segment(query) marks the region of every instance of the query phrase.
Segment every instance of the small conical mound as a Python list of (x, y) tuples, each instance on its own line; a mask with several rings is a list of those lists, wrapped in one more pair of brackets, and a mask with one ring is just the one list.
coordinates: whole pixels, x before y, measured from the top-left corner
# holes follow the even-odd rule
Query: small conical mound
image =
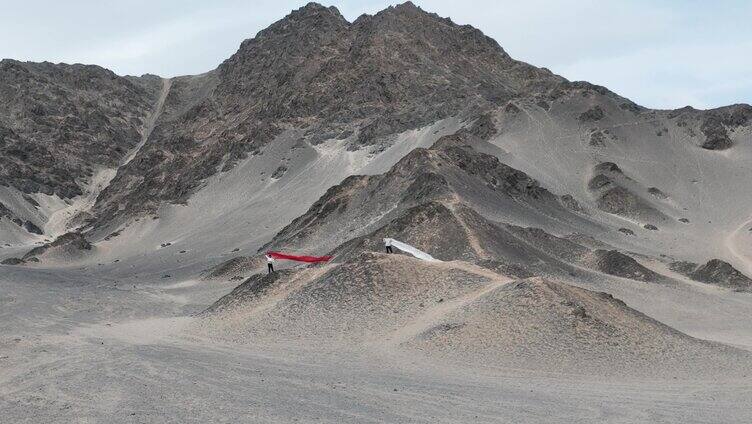
[(712, 259), (689, 274), (690, 277), (698, 281), (739, 290), (752, 291), (752, 279), (743, 274), (727, 262), (717, 259)]
[(666, 279), (642, 265), (633, 258), (616, 250), (611, 250), (597, 249), (586, 260), (593, 268), (607, 274), (630, 279), (649, 282), (656, 282)]

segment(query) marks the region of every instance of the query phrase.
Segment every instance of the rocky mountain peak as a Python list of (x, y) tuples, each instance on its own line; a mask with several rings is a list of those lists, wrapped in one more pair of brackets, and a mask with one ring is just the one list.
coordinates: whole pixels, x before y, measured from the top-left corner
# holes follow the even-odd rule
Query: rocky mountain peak
[[(326, 7), (315, 2), (311, 2), (301, 8), (294, 10), (286, 16), (258, 33), (255, 39), (259, 39), (283, 36), (298, 36), (302, 34), (306, 34), (320, 32), (335, 32), (346, 27), (350, 24), (341, 14), (338, 9), (332, 6)], [(252, 40), (246, 40), (243, 44), (250, 42)]]
[(343, 34), (350, 24), (335, 7), (327, 7), (311, 2), (289, 14), (258, 33), (255, 37), (243, 41), (236, 53), (220, 65), (219, 70), (231, 84), (244, 81), (248, 72), (258, 72), (265, 69), (269, 75), (279, 71), (291, 77), (289, 70), (296, 69), (305, 61), (316, 57), (320, 51), (344, 38)]
[(392, 12), (400, 14), (407, 16), (413, 15), (414, 16), (422, 14), (426, 15), (430, 15), (437, 16), (434, 14), (428, 13), (410, 1), (409, 1), (389, 7), (383, 11), (388, 13)]

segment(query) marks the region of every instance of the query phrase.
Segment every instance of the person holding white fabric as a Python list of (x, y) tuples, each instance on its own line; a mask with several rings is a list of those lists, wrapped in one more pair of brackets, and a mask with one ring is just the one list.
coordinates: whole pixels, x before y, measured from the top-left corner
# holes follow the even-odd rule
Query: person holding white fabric
[(395, 239), (389, 238), (384, 238), (383, 240), (385, 244), (387, 254), (388, 253), (393, 253), (393, 248), (396, 248), (403, 252), (411, 255), (419, 259), (427, 261), (436, 262), (442, 262), (439, 260), (434, 258), (429, 254), (418, 249), (408, 244)]
[(384, 240), (386, 251), (386, 253), (390, 254), (393, 253), (392, 246), (392, 239), (388, 238), (384, 238), (383, 240)]

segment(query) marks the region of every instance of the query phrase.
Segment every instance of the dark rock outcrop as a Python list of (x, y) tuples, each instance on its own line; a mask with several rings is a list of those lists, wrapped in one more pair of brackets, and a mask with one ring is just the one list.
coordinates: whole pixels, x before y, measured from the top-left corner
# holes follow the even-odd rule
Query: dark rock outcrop
[(690, 278), (702, 282), (735, 289), (740, 290), (748, 291), (752, 290), (752, 279), (743, 274), (728, 263), (719, 259), (712, 259), (689, 274)]
[(579, 117), (580, 122), (586, 123), (589, 122), (593, 122), (598, 121), (604, 118), (605, 114), (603, 110), (600, 106), (597, 105), (593, 107), (582, 113)]
[(5, 265), (12, 265), (10, 266), (22, 265), (26, 263), (23, 259), (12, 257), (10, 258), (4, 259), (0, 264)]
[(701, 124), (700, 129), (705, 137), (705, 141), (701, 147), (710, 150), (724, 150), (730, 148), (733, 144), (729, 135), (729, 131), (746, 124), (752, 120), (752, 108), (748, 105), (736, 105), (728, 107), (716, 109), (706, 114)]
[(593, 175), (588, 182), (588, 188), (596, 197), (596, 206), (605, 212), (640, 220), (665, 220), (666, 216), (652, 205), (649, 200), (638, 194), (644, 190), (652, 194), (650, 190), (645, 189), (636, 181), (628, 176), (624, 172), (615, 162), (603, 162), (594, 166)]
[(38, 227), (30, 221), (26, 221), (25, 223), (24, 221), (23, 227), (26, 231), (30, 233), (39, 235), (43, 235), (43, 231)]
[(595, 268), (604, 273), (630, 279), (648, 282), (654, 282), (659, 281), (663, 278), (658, 274), (648, 269), (640, 264), (633, 258), (615, 250), (597, 250), (593, 252), (593, 259), (592, 263)]
[(112, 72), (97, 66), (23, 62), (5, 59), (0, 62), (0, 170), (0, 185), (11, 186), (25, 193), (41, 192), (49, 195), (56, 194), (62, 198), (69, 198), (82, 193), (81, 181), (92, 175), (93, 169), (98, 166), (115, 166), (126, 153), (139, 142), (141, 127), (151, 111), (158, 94), (138, 79), (119, 77)]
[(75, 232), (70, 232), (60, 236), (53, 241), (44, 245), (34, 248), (24, 255), (23, 260), (34, 257), (42, 257), (49, 252), (52, 251), (62, 250), (68, 253), (74, 252), (87, 251), (92, 249), (92, 246), (81, 233)]

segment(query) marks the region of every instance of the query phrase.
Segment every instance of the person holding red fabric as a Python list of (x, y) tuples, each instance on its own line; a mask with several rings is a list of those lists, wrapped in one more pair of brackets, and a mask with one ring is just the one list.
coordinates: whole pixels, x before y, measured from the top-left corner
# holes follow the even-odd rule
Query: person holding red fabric
[(268, 254), (266, 254), (265, 257), (267, 261), (268, 270), (268, 274), (270, 274), (275, 271), (274, 270), (273, 266), (274, 258)]

